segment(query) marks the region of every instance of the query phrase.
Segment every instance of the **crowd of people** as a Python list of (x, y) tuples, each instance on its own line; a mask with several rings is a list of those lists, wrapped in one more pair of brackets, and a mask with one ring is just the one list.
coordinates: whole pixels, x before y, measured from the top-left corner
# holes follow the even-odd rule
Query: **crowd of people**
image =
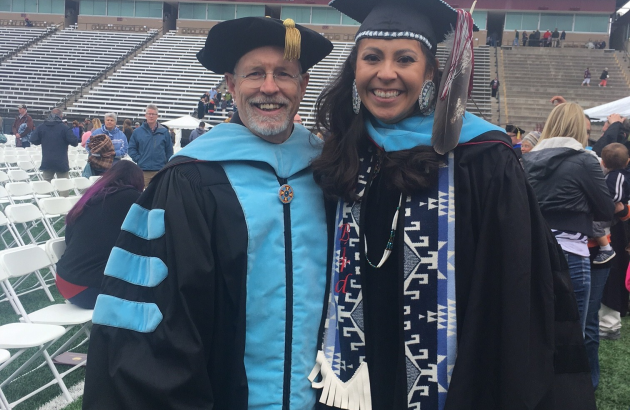
[[(514, 36), (511, 42), (511, 46), (545, 47), (564, 48), (567, 38), (567, 34), (565, 30), (560, 31), (556, 27), (553, 31), (547, 30), (543, 33), (538, 30), (530, 31), (522, 30), (524, 31), (514, 30)], [(594, 40), (589, 39), (586, 43), (582, 44), (585, 48), (594, 49), (605, 49), (607, 45), (605, 40)], [(501, 41), (497, 32), (491, 32), (486, 39), (486, 45), (496, 47), (500, 45)]]
[[(16, 119), (15, 137), (43, 146), (42, 172), (63, 172), (43, 164), (82, 142), (90, 153), (92, 172), (103, 174), (74, 207), (67, 219), (66, 252), (59, 263), (57, 287), (69, 302), (94, 311), (82, 408), (89, 410), (126, 408), (309, 409), (479, 409), (596, 410), (594, 391), (599, 384), (598, 338), (616, 339), (629, 301), (623, 280), (628, 264), (626, 220), (630, 218), (629, 121), (611, 115), (599, 141), (589, 141), (590, 121), (580, 106), (557, 97), (541, 133), (511, 125), (503, 129), (464, 111), (473, 69), (463, 56), (472, 50), (472, 39), (463, 35), (473, 23), (470, 13), (458, 13), (443, 2), (336, 0), (330, 6), (360, 23), (355, 46), (332, 81), (318, 97), (314, 129), (305, 128), (297, 112), (309, 81), (308, 70), (328, 55), (334, 47), (325, 37), (288, 19), (248, 17), (225, 21), (213, 26), (197, 59), (206, 69), (226, 75), (227, 93), (211, 90), (199, 99), (199, 120), (223, 103), (239, 106), (230, 119), (206, 132), (203, 120), (175, 156), (169, 131), (158, 122), (158, 107), (148, 104), (142, 125), (118, 129), (116, 113), (66, 126), (59, 108), (31, 134), (18, 131), (29, 120), (24, 105)], [(462, 40), (444, 68), (436, 58), (437, 46), (453, 27)], [(555, 31), (548, 46), (558, 46), (563, 35)], [(491, 83), (495, 95), (500, 83)]]
[(215, 87), (204, 93), (201, 97), (196, 110), (196, 114), (197, 118), (202, 119), (217, 112), (222, 112), (229, 109), (236, 110), (232, 95), (228, 90), (224, 95), (221, 91), (217, 91)]
[(86, 118), (80, 123), (75, 120), (69, 125), (61, 108), (54, 108), (41, 125), (35, 127), (32, 117), (28, 113), (26, 104), (18, 104), (18, 114), (13, 121), (12, 130), (17, 147), (26, 147), (32, 144), (42, 146), (42, 161), (41, 170), (45, 180), (50, 181), (54, 178), (69, 178), (68, 146), (82, 145), (90, 155), (82, 176), (101, 176), (120, 160), (129, 157), (143, 170), (145, 185), (164, 166), (173, 154), (173, 147), (176, 141), (174, 131), (158, 123), (158, 108), (154, 105), (147, 106), (145, 113), (145, 120), (141, 125), (138, 121), (133, 125), (131, 119), (125, 119), (121, 127), (119, 127), (117, 114), (112, 112), (104, 114), (102, 123), (99, 118)]

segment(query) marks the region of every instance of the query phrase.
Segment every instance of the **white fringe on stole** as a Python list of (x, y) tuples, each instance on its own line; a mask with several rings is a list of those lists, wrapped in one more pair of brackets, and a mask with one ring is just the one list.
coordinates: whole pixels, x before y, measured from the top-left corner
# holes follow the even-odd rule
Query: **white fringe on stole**
[[(328, 406), (348, 410), (372, 410), (369, 376), (367, 363), (363, 362), (355, 372), (351, 379), (346, 382), (342, 382), (334, 372), (331, 366), (327, 360), (323, 351), (318, 351), (316, 364), (308, 378), (311, 382), (314, 389), (323, 389), (321, 395), (320, 402)], [(321, 375), (321, 382), (315, 382), (315, 380), (320, 373)]]

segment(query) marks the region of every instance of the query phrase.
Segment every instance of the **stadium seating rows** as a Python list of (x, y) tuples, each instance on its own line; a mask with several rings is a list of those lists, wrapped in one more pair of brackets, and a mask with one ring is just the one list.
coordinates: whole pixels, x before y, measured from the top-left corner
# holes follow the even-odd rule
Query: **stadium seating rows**
[(148, 33), (139, 34), (110, 32), (79, 31), (69, 27), (41, 41), (3, 64), (0, 80), (0, 107), (13, 108), (18, 101), (27, 103), (31, 113), (39, 114), (47, 112), (65, 97), (79, 89), (83, 84), (110, 67), (119, 59), (141, 46), (152, 35)]
[[(196, 109), (198, 100), (204, 92), (223, 83), (223, 76), (209, 72), (197, 62), (195, 53), (203, 47), (205, 37), (180, 35), (175, 31), (171, 31), (156, 41), (91, 90), (84, 90), (84, 95), (66, 109), (67, 114), (82, 117), (102, 116), (105, 112), (116, 112), (122, 118), (142, 118), (146, 104), (155, 103), (160, 109), (160, 120), (166, 121), (190, 114)], [(31, 114), (44, 114), (70, 94), (81, 88), (83, 84), (101, 74), (128, 53), (138, 48), (149, 39), (151, 34), (89, 31), (81, 31), (70, 28), (54, 34), (7, 61), (2, 68), (3, 74), (0, 78), (0, 107), (12, 109), (18, 101), (28, 103)], [(299, 112), (306, 126), (313, 125), (315, 103), (321, 91), (339, 70), (355, 43), (335, 42), (334, 49), (329, 56), (310, 70), (310, 82)], [(475, 51), (474, 101), (468, 107), (471, 112), (490, 118), (489, 52), (487, 47), (477, 47)], [(227, 112), (217, 112), (207, 122), (214, 125), (226, 119)], [(443, 67), (447, 56), (446, 49), (438, 47), (438, 57)], [(0, 45), (5, 35), (10, 44), (9, 34), (0, 30)], [(35, 33), (42, 34), (39, 29), (21, 29)]]
[[(113, 111), (123, 118), (142, 118), (146, 104), (155, 103), (159, 107), (161, 120), (169, 120), (192, 113), (203, 93), (223, 82), (223, 75), (214, 74), (203, 68), (197, 61), (195, 55), (203, 46), (205, 38), (196, 36), (182, 36), (172, 31), (157, 41), (90, 92), (78, 100), (68, 111), (71, 115), (83, 116), (102, 115), (106, 112)], [(324, 87), (338, 71), (350, 52), (354, 43), (334, 42), (335, 47), (329, 56), (310, 70), (310, 79), (306, 94), (299, 111), (305, 125), (312, 125), (314, 117), (314, 109), (317, 98)], [(488, 119), (490, 115), (490, 92), (487, 86), (490, 80), (489, 56), (488, 47), (476, 48), (476, 61), (473, 97), (477, 105), (471, 104), (468, 108), (475, 113), (482, 112)], [(214, 124), (221, 122), (226, 118), (228, 112), (216, 112), (208, 122)], [(445, 49), (439, 48), (438, 55), (443, 65), (447, 57)]]
[(0, 27), (0, 58), (1, 58), (17, 50), (22, 46), (42, 35), (46, 32), (46, 29), (19, 28), (17, 27)]

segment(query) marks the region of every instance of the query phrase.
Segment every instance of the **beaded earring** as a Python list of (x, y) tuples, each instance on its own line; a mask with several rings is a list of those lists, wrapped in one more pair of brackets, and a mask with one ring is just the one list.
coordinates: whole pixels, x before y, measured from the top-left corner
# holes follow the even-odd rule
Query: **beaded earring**
[(434, 82), (430, 80), (426, 80), (423, 85), (418, 100), (420, 110), (421, 114), (427, 116), (434, 112), (435, 106), (433, 102), (436, 90), (436, 87)]
[(358, 115), (360, 110), (361, 104), (361, 100), (357, 90), (356, 82), (356, 78), (353, 82), (352, 95), (353, 112)]

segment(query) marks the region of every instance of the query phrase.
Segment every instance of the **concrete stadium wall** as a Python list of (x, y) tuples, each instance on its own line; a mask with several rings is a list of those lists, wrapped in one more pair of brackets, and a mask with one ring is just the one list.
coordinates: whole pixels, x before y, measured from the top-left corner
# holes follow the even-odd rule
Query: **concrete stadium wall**
[[(352, 42), (359, 26), (314, 25), (309, 25), (305, 24), (304, 26), (324, 35), (327, 38), (332, 41), (343, 41)], [(196, 33), (187, 33), (185, 29), (204, 29), (208, 30), (220, 22), (218, 21), (196, 20), (177, 19), (177, 27), (180, 33), (188, 35), (193, 35)], [(485, 45), (487, 36), (487, 30), (481, 30), (481, 31), (474, 33), (475, 42), (474, 43), (475, 46), (481, 45)], [(206, 30), (196, 34), (205, 36), (207, 34)]]
[(0, 12), (0, 20), (5, 20), (24, 21), (24, 18), (27, 17), (32, 21), (44, 21), (48, 24), (64, 24), (65, 16), (60, 14), (50, 14), (28, 13), (20, 13)]
[[(148, 28), (161, 29), (163, 25), (163, 20), (160, 18), (144, 18), (122, 17), (98, 16), (88, 16), (78, 15), (78, 30), (92, 30), (93, 25), (108, 25), (106, 24), (118, 25), (137, 26), (141, 27), (145, 26)], [(134, 31), (133, 29), (128, 31)]]

